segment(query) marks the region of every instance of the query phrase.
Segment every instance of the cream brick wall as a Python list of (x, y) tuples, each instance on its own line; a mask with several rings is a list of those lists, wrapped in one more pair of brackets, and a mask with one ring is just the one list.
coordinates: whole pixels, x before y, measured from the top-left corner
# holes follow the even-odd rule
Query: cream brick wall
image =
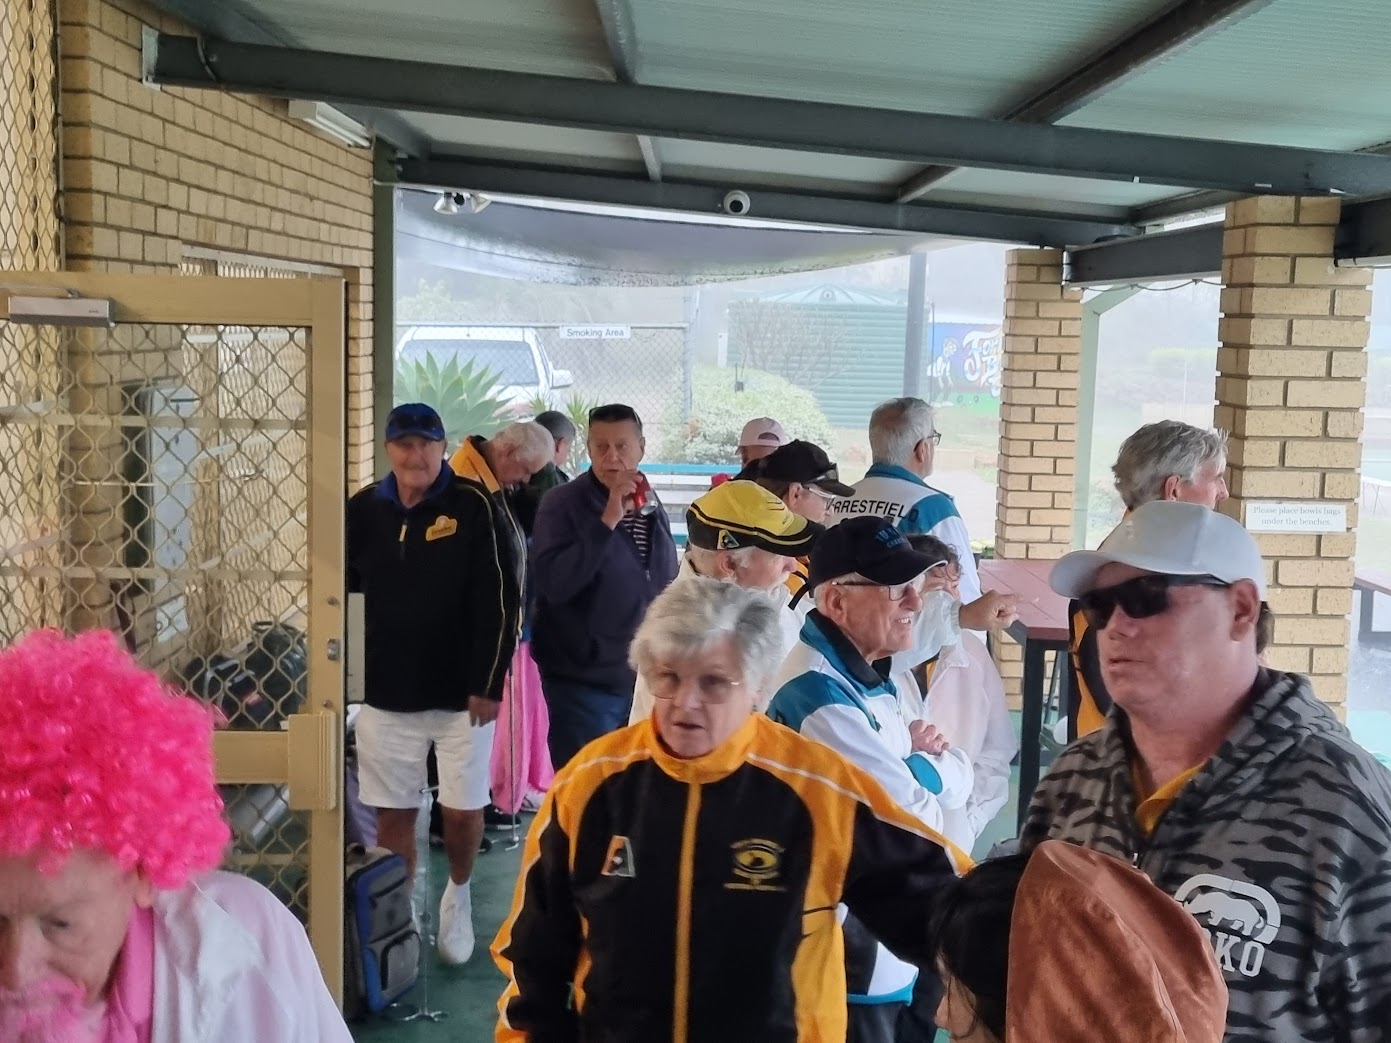
[[(998, 476), (995, 551), (998, 557), (1016, 559), (1057, 559), (1070, 549), (1074, 498), (1082, 312), (1081, 289), (1062, 286), (1063, 252), (1055, 250), (1014, 250), (1008, 256), (1002, 365), (1001, 426)], [(1007, 639), (999, 642), (999, 663), (1010, 699), (1017, 706), (1023, 664), (1018, 646)]]
[(1258, 197), (1228, 206), (1224, 238), (1222, 310), (1215, 423), (1231, 432), (1230, 498), (1222, 509), (1244, 521), (1248, 504), (1265, 500), (1334, 502), (1346, 506), (1349, 531), (1329, 534), (1255, 534), (1266, 560), (1276, 627), (1270, 659), (1273, 666), (1310, 675), (1318, 697), (1340, 709), (1345, 701), (1355, 528), (1357, 519), (1370, 295), (1371, 271), (1335, 266), (1331, 258), (1341, 203), (1331, 198)]
[(204, 90), (152, 89), (140, 83), (141, 27), (189, 35), (191, 29), (139, 0), (59, 0), (63, 132), (62, 136), (65, 236), (70, 269), (175, 273), (190, 246), (337, 268), (348, 282), (349, 486), (355, 489), (372, 478), (372, 159), (370, 150), (348, 148), (288, 118), (286, 102)]
[[(142, 29), (188, 34), (190, 29), (139, 0), (58, 0), (57, 42), (60, 59), (63, 238), (70, 270), (174, 274), (184, 270), (211, 270), (205, 261), (190, 262), (191, 254), (231, 259), (223, 271), (308, 265), (340, 272), (347, 283), (348, 492), (370, 480), (372, 467), (372, 158), (370, 150), (348, 148), (288, 118), (286, 102), (208, 91), (149, 88), (140, 81)], [(234, 454), (217, 455), (262, 478), (254, 491), (242, 474), (198, 473), (194, 514), (209, 523), (193, 535), (204, 555), (241, 554), (252, 545), (295, 555), (304, 474), (271, 475), (295, 456), (252, 461), (267, 445), (238, 443)], [(119, 560), (126, 541), (119, 476), (125, 448), (119, 437), (96, 443), (77, 432), (67, 446), (77, 477), (70, 507), (74, 561), (97, 569)], [(119, 412), (120, 381), (149, 381), (169, 368), (160, 351), (177, 365), (178, 338), (162, 328), (119, 327), (110, 338), (71, 338), (64, 361), (75, 391)], [(201, 653), (245, 632), (253, 618), (279, 618), (295, 599), (285, 590), (229, 591), (220, 599), (206, 583), (189, 603), (191, 645)], [(117, 591), (97, 573), (98, 580), (70, 582), (65, 622), (74, 627), (115, 625), (117, 593), (130, 601), (136, 635), (145, 636), (162, 592), (148, 598), (128, 586)], [(220, 356), (216, 366), (236, 370), (241, 394), (261, 393), (291, 379), (266, 360), (252, 373), (254, 348)], [(122, 362), (122, 337), (149, 338)], [(228, 520), (255, 504), (256, 508), (229, 529)], [(279, 356), (288, 372), (293, 366), (288, 346)], [(303, 389), (287, 384), (278, 401)]]

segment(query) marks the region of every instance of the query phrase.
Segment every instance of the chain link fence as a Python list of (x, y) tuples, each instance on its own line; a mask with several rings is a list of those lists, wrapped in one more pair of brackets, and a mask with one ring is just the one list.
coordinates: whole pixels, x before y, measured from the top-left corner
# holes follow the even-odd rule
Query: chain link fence
[[(511, 420), (531, 417), (549, 408), (566, 413), (583, 435), (591, 407), (619, 401), (632, 406), (643, 420), (649, 440), (649, 459), (659, 452), (665, 432), (682, 430), (691, 417), (693, 356), (686, 325), (440, 324), (398, 325), (394, 401), (426, 401), (440, 411), (452, 448), (470, 434), (490, 434)], [(568, 465), (573, 472), (588, 466), (582, 437), (577, 439)]]
[[(36, 627), (111, 628), (143, 663), (216, 710), (229, 730), (278, 730), (306, 699), (307, 659), (303, 632), (308, 601), (307, 331), (296, 328), (123, 324), (107, 331), (0, 324), (0, 446), (0, 644)], [(301, 917), (306, 916), (307, 819), (288, 808), (284, 786), (224, 786), (235, 843), (229, 862), (270, 886)]]

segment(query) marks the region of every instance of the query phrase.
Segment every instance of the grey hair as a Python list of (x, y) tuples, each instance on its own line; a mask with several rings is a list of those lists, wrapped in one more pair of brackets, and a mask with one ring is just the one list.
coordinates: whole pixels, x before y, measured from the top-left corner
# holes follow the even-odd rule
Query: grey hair
[(488, 441), (502, 451), (510, 451), (516, 460), (533, 465), (539, 469), (552, 459), (555, 453), (553, 437), (544, 427), (534, 422), (522, 422), (507, 425)]
[(783, 664), (782, 607), (768, 594), (702, 576), (688, 576), (678, 579), (653, 601), (630, 646), (629, 662), (639, 674), (648, 674), (658, 662), (687, 658), (726, 638), (734, 642), (741, 661), (744, 686), (759, 703)]
[(715, 565), (717, 557), (721, 553), (729, 554), (736, 565), (747, 567), (754, 556), (757, 548), (751, 547), (744, 547), (722, 551), (695, 546), (688, 542), (685, 554), (699, 575), (715, 578)]
[(814, 590), (812, 595), (818, 609), (824, 608), (824, 598), (832, 587), (843, 584), (856, 584), (868, 582), (863, 576), (857, 573), (849, 573), (820, 582)]
[(903, 465), (910, 459), (917, 443), (936, 432), (933, 407), (921, 398), (901, 397), (883, 403), (876, 407), (871, 415), (869, 426), (869, 439), (873, 463)]
[(1140, 427), (1122, 443), (1113, 470), (1116, 488), (1126, 508), (1133, 511), (1145, 503), (1162, 498), (1164, 485), (1169, 477), (1176, 476), (1187, 482), (1194, 482), (1205, 464), (1226, 461), (1228, 434), (1220, 429), (1204, 429), (1180, 421), (1163, 420)]
[(562, 412), (555, 410), (548, 410), (538, 414), (533, 421), (545, 428), (550, 434), (555, 442), (566, 440), (573, 441), (577, 434), (577, 427), (570, 418)]

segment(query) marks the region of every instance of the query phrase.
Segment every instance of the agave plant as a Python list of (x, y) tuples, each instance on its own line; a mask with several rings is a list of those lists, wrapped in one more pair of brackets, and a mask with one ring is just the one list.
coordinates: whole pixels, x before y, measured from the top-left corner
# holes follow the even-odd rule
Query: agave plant
[(494, 394), (493, 389), (499, 385), (500, 373), (471, 359), (461, 364), (457, 355), (450, 355), (442, 365), (433, 354), (427, 353), (423, 359), (398, 359), (395, 367), (394, 400), (398, 402), (423, 402), (433, 406), (440, 413), (450, 444), (456, 444), (469, 435), (490, 436), (509, 422), (508, 402)]
[(588, 418), (591, 410), (601, 404), (598, 399), (587, 399), (577, 393), (572, 393), (564, 404), (564, 412), (574, 425), (576, 430), (576, 435), (571, 444), (566, 469), (573, 475), (586, 469), (590, 462), (587, 449)]

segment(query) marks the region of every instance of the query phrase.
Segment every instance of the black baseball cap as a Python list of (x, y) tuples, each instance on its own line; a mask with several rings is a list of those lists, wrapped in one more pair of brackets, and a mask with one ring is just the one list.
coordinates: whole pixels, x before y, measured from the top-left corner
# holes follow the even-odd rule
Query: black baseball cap
[(820, 537), (810, 555), (808, 585), (809, 589), (834, 578), (858, 573), (873, 583), (890, 586), (914, 580), (937, 561), (932, 557), (914, 550), (906, 537), (889, 520), (873, 515), (857, 515), (845, 519), (830, 528)]
[(389, 442), (408, 436), (419, 436), (431, 441), (443, 441), (446, 436), (445, 429), (439, 414), (435, 409), (425, 403), (404, 403), (393, 408), (386, 419), (384, 441)]
[(803, 440), (794, 440), (780, 447), (763, 459), (754, 462), (757, 476), (779, 481), (791, 482), (816, 487), (838, 496), (852, 496), (855, 489), (839, 480), (837, 468), (822, 448), (811, 442)]

